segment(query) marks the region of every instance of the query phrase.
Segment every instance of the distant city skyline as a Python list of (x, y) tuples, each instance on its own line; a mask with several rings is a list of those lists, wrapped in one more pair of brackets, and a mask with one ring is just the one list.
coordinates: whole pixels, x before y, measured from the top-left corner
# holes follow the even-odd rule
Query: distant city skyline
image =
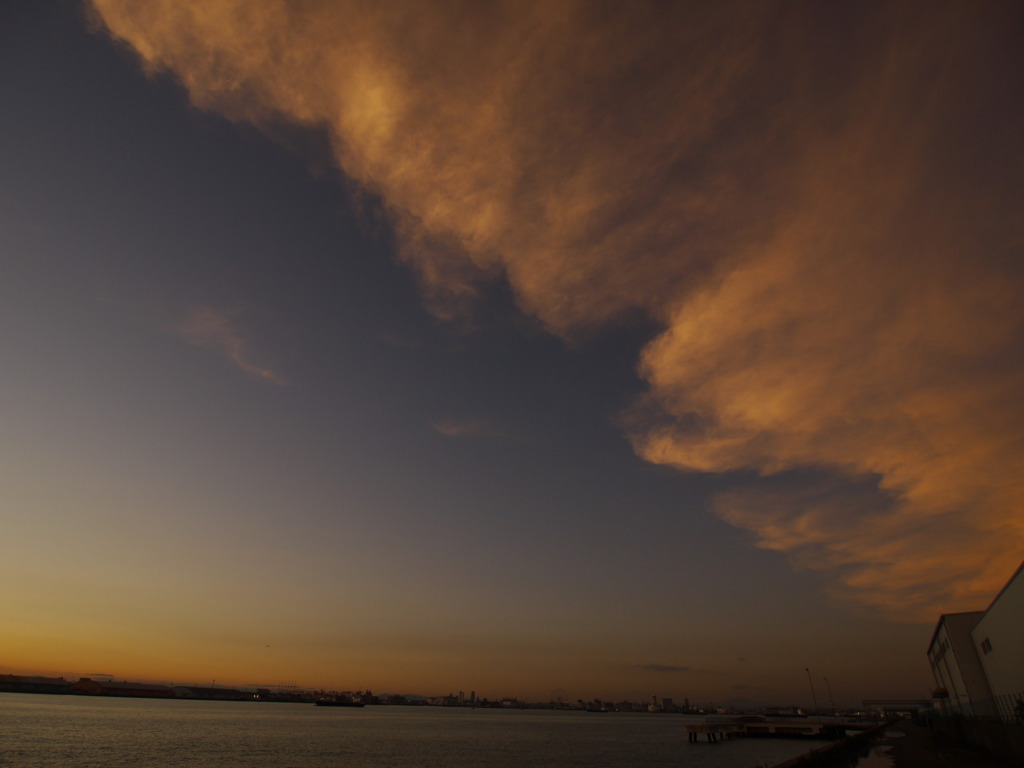
[(983, 610), (1024, 553), (1023, 201), (1024, 9), (1019, 3), (887, 4), (498, 2), (484, 6), (271, 0), (13, 0), (0, 9), (0, 550), (0, 672), (105, 670), (137, 680), (293, 680), (334, 689), (440, 691), (451, 685), (536, 701), (558, 688), (577, 698), (813, 703), (806, 672), (827, 677), (838, 702), (923, 696), (932, 684), (925, 652), (939, 612)]
[[(318, 697), (341, 697), (374, 704), (423, 704), (437, 706), (531, 706), (557, 705), (568, 708), (607, 705), (621, 711), (662, 711), (681, 712), (721, 708), (806, 709), (810, 711), (821, 711), (841, 708), (832, 701), (823, 702), (822, 706), (805, 707), (783, 702), (759, 702), (738, 697), (725, 701), (691, 701), (688, 696), (677, 697), (654, 694), (632, 700), (597, 696), (589, 698), (572, 697), (563, 689), (554, 689), (546, 696), (530, 699), (517, 696), (479, 694), (476, 690), (445, 689), (448, 693), (413, 691), (387, 691), (355, 688), (333, 689), (291, 681), (234, 684), (211, 681), (159, 680), (129, 680), (105, 673), (48, 675), (0, 673), (0, 692), (45, 693), (63, 693), (101, 695), (104, 686), (115, 690), (126, 689), (133, 695), (144, 698), (155, 693), (173, 694), (178, 698), (195, 698), (183, 694), (186, 689), (207, 697), (219, 691), (236, 695), (241, 692), (270, 692), (312, 700)], [(863, 702), (854, 702), (844, 708), (851, 710), (861, 709)]]

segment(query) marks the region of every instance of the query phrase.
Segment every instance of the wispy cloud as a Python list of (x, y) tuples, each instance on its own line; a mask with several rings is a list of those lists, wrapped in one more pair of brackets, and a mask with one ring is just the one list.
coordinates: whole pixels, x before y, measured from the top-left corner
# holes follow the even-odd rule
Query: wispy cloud
[(424, 346), (423, 342), (409, 336), (400, 334), (385, 330), (381, 330), (373, 334), (373, 337), (382, 344), (390, 347), (402, 349), (418, 349)]
[[(458, 312), (482, 280), (506, 279), (522, 309), (564, 337), (640, 311), (665, 329), (643, 352), (639, 370), (650, 390), (625, 421), (629, 438), (644, 459), (688, 471), (774, 474), (821, 469), (830, 490), (758, 485), (717, 499), (717, 512), (767, 546), (832, 575), (841, 594), (909, 616), (979, 606), (1015, 567), (1024, 548), (1024, 409), (1019, 244), (1024, 241), (1020, 91), (1019, 6), (1012, 4), (836, 4), (495, 2), (468, 10), (457, 3), (298, 4), (284, 0), (92, 0), (111, 33), (131, 44), (151, 71), (173, 71), (199, 106), (258, 123), (284, 119), (329, 130), (339, 167), (385, 202), (397, 234), (402, 258), (418, 272), (429, 305), (441, 316)], [(223, 333), (219, 347), (240, 365), (249, 358)]]
[(650, 672), (659, 673), (668, 673), (672, 674), (693, 671), (689, 667), (656, 663), (646, 663), (648, 664), (635, 665), (634, 669)]
[(249, 348), (249, 344), (237, 321), (239, 311), (212, 307), (192, 307), (172, 328), (173, 332), (195, 346), (218, 353), (238, 368), (250, 375), (277, 385), (287, 385), (286, 379), (272, 369), (258, 363)]
[(492, 423), (485, 420), (446, 420), (442, 421), (431, 421), (431, 427), (440, 434), (450, 438), (472, 438), (487, 437), (508, 438), (510, 435)]

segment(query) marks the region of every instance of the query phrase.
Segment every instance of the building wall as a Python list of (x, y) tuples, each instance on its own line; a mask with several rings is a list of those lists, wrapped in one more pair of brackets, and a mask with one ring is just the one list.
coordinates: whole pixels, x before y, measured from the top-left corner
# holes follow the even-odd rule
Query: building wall
[(948, 705), (958, 709), (966, 707), (972, 702), (990, 699), (992, 695), (971, 632), (982, 616), (982, 611), (942, 615), (928, 652), (928, 657), (938, 686), (948, 691)]
[(950, 663), (955, 664), (955, 659), (947, 660), (946, 653), (953, 654), (949, 649), (949, 638), (944, 623), (941, 618), (927, 653), (937, 689), (936, 696), (941, 696), (943, 691), (949, 702), (955, 705), (959, 703), (961, 697), (966, 697), (966, 693), (958, 667), (950, 668)]
[(973, 642), (993, 695), (998, 697), (1024, 693), (1024, 565), (1021, 566), (997, 597), (984, 615), (971, 632)]

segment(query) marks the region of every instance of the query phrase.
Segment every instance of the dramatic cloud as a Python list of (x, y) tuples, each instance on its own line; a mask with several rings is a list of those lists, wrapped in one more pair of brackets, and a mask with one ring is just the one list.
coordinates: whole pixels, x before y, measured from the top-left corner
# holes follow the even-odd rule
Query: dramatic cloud
[(285, 379), (274, 371), (255, 362), (244, 337), (235, 320), (237, 312), (209, 307), (197, 307), (189, 310), (181, 320), (171, 330), (195, 346), (219, 353), (245, 373), (278, 385), (287, 383)]
[(150, 71), (173, 71), (199, 106), (265, 126), (286, 120), (328, 131), (341, 169), (384, 202), (398, 235), (402, 258), (419, 272), (429, 304), (440, 315), (456, 314), (482, 280), (507, 279), (522, 309), (567, 337), (639, 312), (666, 329), (643, 352), (640, 370), (650, 389), (626, 420), (637, 453), (651, 461), (700, 472), (819, 473), (820, 486), (769, 481), (717, 499), (718, 514), (755, 534), (760, 545), (792, 554), (797, 563), (833, 572), (842, 594), (909, 615), (982, 606), (1018, 563), (1024, 544), (1021, 274), (1022, 221), (1021, 8), (1015, 3), (878, 4), (498, 2), (380, 3), (279, 0), (92, 0), (105, 27), (134, 48)]

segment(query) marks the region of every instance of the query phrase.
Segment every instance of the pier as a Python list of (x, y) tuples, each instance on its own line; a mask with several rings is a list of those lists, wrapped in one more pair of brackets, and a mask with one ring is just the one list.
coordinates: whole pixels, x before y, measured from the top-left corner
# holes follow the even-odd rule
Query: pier
[(848, 725), (840, 721), (798, 718), (800, 719), (770, 719), (762, 717), (741, 717), (737, 718), (708, 719), (699, 723), (690, 723), (685, 726), (689, 742), (694, 743), (704, 740), (709, 743), (717, 743), (724, 740), (741, 737), (797, 738), (822, 739), (839, 738), (845, 734)]

